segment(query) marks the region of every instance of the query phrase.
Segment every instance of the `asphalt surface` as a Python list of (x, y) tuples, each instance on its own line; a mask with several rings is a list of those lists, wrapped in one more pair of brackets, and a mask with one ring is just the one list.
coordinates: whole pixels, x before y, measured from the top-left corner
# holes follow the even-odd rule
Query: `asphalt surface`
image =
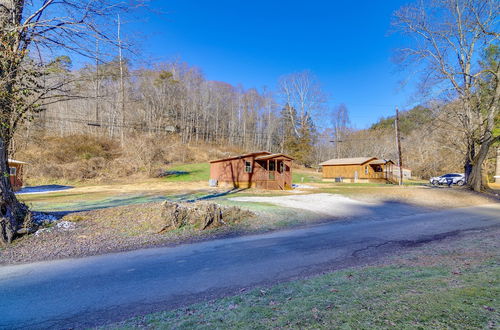
[(10, 329), (21, 328), (81, 328), (119, 320), (135, 315), (171, 308), (185, 304), (238, 291), (242, 288), (269, 284), (354, 264), (364, 258), (376, 258), (381, 254), (455, 235), (500, 226), (500, 204), (496, 204), (403, 216), (355, 219), (266, 234), (224, 239), (170, 247), (150, 249), (92, 257), (0, 267), (0, 328)]

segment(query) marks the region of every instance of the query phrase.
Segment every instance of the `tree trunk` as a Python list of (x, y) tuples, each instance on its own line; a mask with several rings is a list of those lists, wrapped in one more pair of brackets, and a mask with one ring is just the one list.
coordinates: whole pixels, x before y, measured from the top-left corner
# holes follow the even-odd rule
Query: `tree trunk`
[(0, 137), (0, 173), (1, 171), (0, 181), (0, 244), (3, 245), (9, 244), (15, 238), (17, 231), (23, 227), (31, 226), (30, 215), (29, 211), (26, 205), (18, 201), (13, 191), (10, 180), (8, 161), (8, 150), (5, 141)]
[(473, 190), (478, 192), (483, 191), (485, 187), (482, 172), (482, 168), (485, 161), (488, 155), (489, 150), (491, 146), (495, 140), (491, 137), (489, 140), (481, 144), (479, 151), (475, 157), (474, 157), (472, 166), (470, 174), (468, 178), (467, 185)]
[(468, 142), (466, 154), (465, 158), (464, 169), (465, 182), (468, 184), (470, 182), (470, 178), (473, 168), (472, 160), (475, 158), (475, 147), (474, 142), (470, 139), (469, 138)]

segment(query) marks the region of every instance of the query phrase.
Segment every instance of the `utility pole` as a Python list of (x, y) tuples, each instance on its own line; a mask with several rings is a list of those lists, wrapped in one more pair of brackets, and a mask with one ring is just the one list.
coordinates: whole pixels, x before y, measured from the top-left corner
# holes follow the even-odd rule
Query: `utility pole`
[(401, 144), (400, 140), (399, 119), (399, 111), (397, 106), (396, 108), (396, 115), (395, 124), (396, 136), (396, 140), (398, 155), (399, 178), (399, 185), (403, 185), (403, 172), (402, 165), (403, 167), (402, 159)]
[(121, 145), (124, 146), (124, 140), (125, 118), (125, 101), (124, 80), (124, 76), (123, 61), (122, 50), (121, 27), (121, 23), (120, 16), (118, 13), (117, 27), (117, 31), (119, 58), (120, 81), (120, 94), (121, 98), (120, 102), (121, 110)]
[(99, 58), (99, 40), (100, 39), (96, 38), (96, 49), (95, 64), (96, 68), (95, 83), (95, 122), (97, 126), (99, 123), (99, 105), (100, 99), (99, 101), (100, 89), (100, 85)]

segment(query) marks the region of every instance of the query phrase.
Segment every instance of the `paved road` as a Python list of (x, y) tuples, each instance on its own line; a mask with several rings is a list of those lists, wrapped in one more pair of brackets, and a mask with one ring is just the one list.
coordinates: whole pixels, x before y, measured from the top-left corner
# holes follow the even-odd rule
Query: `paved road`
[(88, 326), (119, 319), (132, 315), (154, 311), (228, 292), (236, 292), (241, 288), (270, 283), (320, 271), (344, 266), (357, 260), (367, 253), (376, 258), (378, 247), (397, 249), (418, 242), (426, 242), (458, 233), (500, 226), (500, 204), (388, 218), (371, 218), (324, 224), (310, 227), (267, 234), (218, 240), (167, 248), (150, 249), (85, 258), (0, 267), (0, 328), (63, 328)]

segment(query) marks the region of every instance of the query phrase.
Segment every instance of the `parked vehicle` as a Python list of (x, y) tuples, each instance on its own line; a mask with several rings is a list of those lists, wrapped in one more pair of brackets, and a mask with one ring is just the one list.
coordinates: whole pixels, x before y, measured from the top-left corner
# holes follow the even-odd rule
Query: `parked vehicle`
[(449, 173), (444, 175), (436, 177), (433, 177), (429, 180), (431, 184), (436, 185), (448, 184), (448, 180), (451, 180), (453, 185), (454, 184), (458, 186), (461, 186), (465, 184), (465, 178), (464, 174), (456, 173)]

